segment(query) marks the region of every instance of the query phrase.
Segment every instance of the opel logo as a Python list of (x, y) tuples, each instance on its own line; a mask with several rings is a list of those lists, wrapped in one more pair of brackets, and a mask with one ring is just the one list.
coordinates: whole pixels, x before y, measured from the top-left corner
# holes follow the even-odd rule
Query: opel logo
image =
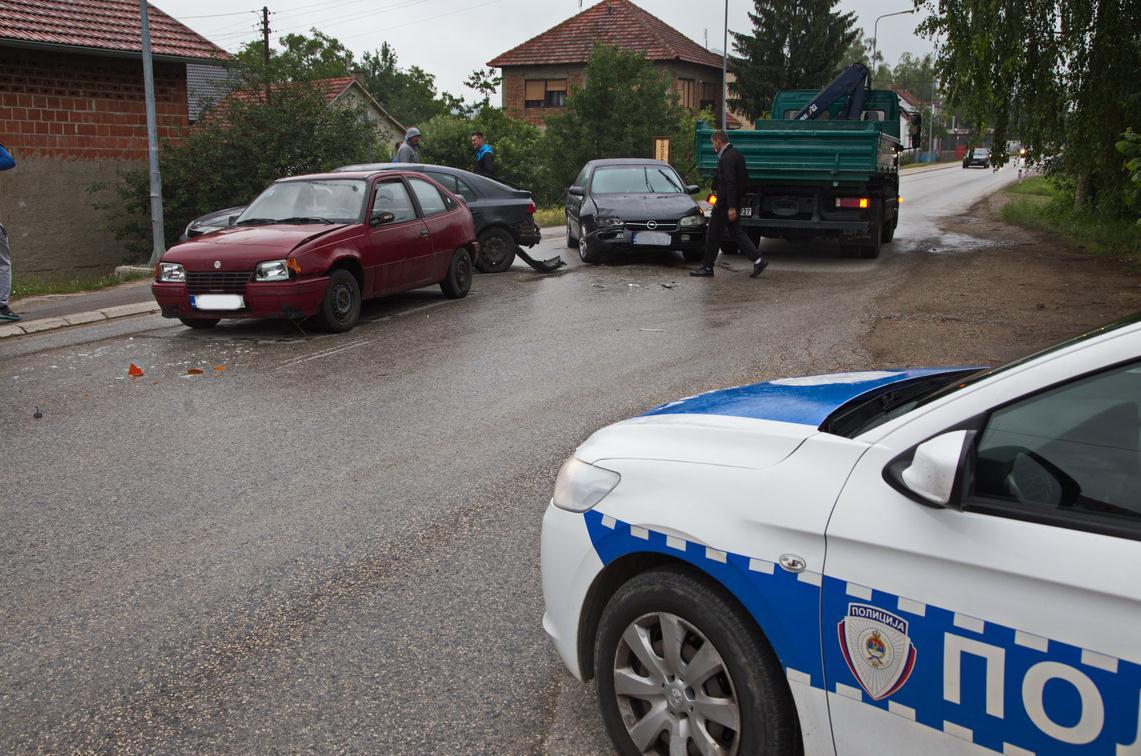
[(216, 260), (214, 263), (214, 268), (216, 269), (220, 269), (222, 264), (221, 261)]
[(656, 221), (651, 220), (647, 222), (647, 228), (651, 230), (652, 230), (656, 229), (658, 225)]

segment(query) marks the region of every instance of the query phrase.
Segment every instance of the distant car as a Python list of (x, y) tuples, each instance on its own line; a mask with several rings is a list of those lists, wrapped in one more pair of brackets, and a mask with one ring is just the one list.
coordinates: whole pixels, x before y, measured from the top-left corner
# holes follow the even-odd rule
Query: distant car
[(179, 241), (185, 241), (189, 239), (229, 227), (245, 208), (245, 206), (237, 206), (209, 213), (193, 220), (186, 227)]
[(286, 318), (300, 321), (315, 315), (327, 331), (349, 331), (359, 320), (362, 300), (439, 283), (445, 296), (456, 299), (468, 294), (479, 247), (471, 214), (461, 200), (420, 172), (386, 170), (321, 174), (280, 179), (268, 188), (241, 213), (231, 227), (190, 239), (169, 249), (160, 260), (152, 290), (164, 317), (177, 318), (191, 328), (213, 328), (222, 318)]
[(927, 368), (795, 377), (710, 392), (671, 402), (595, 432), (562, 466), (543, 520), (541, 555), (545, 629), (572, 675), (595, 680), (604, 722), (618, 753), (627, 754), (1123, 754), (1136, 752), (1141, 671), (1141, 442), (1141, 316), (1136, 316), (998, 369)]
[(964, 169), (975, 166), (986, 168), (990, 166), (990, 150), (986, 148), (974, 148), (967, 153), (964, 157), (963, 164)]
[[(474, 220), (481, 252), (476, 264), (478, 270), (488, 273), (505, 271), (512, 266), (518, 246), (533, 247), (541, 241), (541, 232), (533, 218), (536, 207), (530, 192), (512, 187), (502, 182), (464, 170), (442, 166), (419, 164), (372, 163), (343, 166), (333, 172), (349, 172), (393, 170), (422, 172), (466, 202)], [(181, 240), (229, 227), (230, 221), (244, 210), (244, 205), (204, 215), (189, 223)]]
[(498, 180), (460, 169), (426, 164), (406, 164), (377, 163), (345, 166), (335, 171), (374, 170), (395, 170), (423, 172), (466, 202), (473, 217), (480, 246), (480, 256), (476, 268), (484, 273), (503, 272), (512, 266), (517, 246), (532, 247), (541, 242), (541, 232), (533, 218), (536, 207), (531, 192), (512, 187)]
[(698, 262), (704, 254), (706, 222), (703, 212), (692, 197), (698, 190), (697, 185), (686, 185), (675, 169), (666, 162), (646, 159), (602, 159), (588, 162), (568, 191), (565, 206), (567, 247), (578, 249), (584, 263), (598, 264), (608, 252), (623, 250), (680, 250), (687, 262)]

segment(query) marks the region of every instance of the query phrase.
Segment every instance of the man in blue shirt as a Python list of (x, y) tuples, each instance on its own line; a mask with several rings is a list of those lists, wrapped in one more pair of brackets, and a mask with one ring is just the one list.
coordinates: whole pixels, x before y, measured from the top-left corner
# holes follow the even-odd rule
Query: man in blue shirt
[[(6, 229), (0, 224), (0, 321), (20, 321), (21, 316), (11, 311), (8, 306), (11, 284), (11, 263), (9, 241)], [(11, 154), (4, 146), (0, 144), (0, 171), (7, 170), (15, 166), (15, 161)]]
[(475, 148), (475, 173), (493, 178), (495, 175), (494, 154), (491, 146), (487, 144), (483, 133), (479, 131), (474, 131), (471, 135), (471, 143), (474, 150)]

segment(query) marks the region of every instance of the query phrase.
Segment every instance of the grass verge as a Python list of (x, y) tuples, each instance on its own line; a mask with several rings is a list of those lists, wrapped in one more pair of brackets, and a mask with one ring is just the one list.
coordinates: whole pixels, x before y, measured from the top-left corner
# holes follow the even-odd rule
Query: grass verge
[(10, 296), (12, 300), (28, 297), (88, 292), (108, 288), (129, 281), (147, 279), (153, 277), (147, 273), (131, 273), (124, 280), (114, 275), (94, 278), (71, 279), (47, 281), (35, 278), (14, 278)]
[(541, 227), (561, 226), (565, 224), (565, 219), (564, 208), (561, 206), (541, 208), (536, 210), (533, 217), (536, 224)]
[(1005, 191), (1009, 198), (1000, 211), (1003, 221), (1025, 228), (1059, 235), (1093, 253), (1118, 259), (1132, 269), (1141, 269), (1141, 229), (1129, 218), (1108, 218), (1091, 213), (1074, 210), (1071, 199), (1060, 192), (1044, 177), (1034, 177), (1008, 187)]

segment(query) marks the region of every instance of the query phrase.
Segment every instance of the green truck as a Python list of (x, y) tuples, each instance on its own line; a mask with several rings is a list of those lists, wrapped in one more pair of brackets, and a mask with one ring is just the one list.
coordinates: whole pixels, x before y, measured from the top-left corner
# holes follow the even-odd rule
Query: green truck
[[(899, 153), (917, 137), (920, 124), (917, 115), (911, 116), (906, 145), (900, 135), (900, 102), (897, 94), (889, 90), (865, 90), (861, 79), (859, 91), (850, 90), (833, 100), (835, 82), (823, 91), (789, 90), (778, 92), (773, 101), (773, 119), (756, 121), (754, 129), (730, 131), (730, 140), (746, 161), (749, 183), (739, 207), (740, 221), (756, 243), (762, 237), (796, 240), (830, 237), (857, 248), (861, 257), (878, 258), (882, 244), (892, 241), (899, 216)], [(717, 170), (717, 157), (709, 140), (714, 129), (700, 121), (696, 130), (697, 164), (702, 177), (711, 178)]]

